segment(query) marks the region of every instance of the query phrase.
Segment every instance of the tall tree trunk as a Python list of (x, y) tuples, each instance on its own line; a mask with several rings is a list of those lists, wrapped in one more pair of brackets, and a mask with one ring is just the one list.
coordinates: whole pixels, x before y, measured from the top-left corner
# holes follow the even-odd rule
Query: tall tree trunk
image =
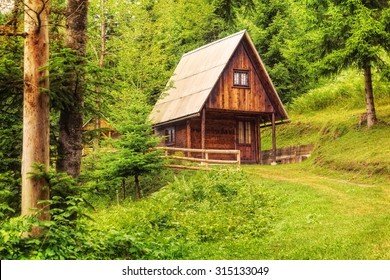
[(137, 200), (141, 199), (141, 193), (139, 181), (139, 176), (137, 175), (134, 176), (135, 182), (135, 199)]
[[(101, 44), (100, 51), (101, 49), (99, 60), (99, 66), (100, 68), (104, 68), (105, 63), (106, 47), (106, 24), (107, 26), (105, 11), (105, 0), (100, 0), (100, 10), (101, 8), (100, 16), (101, 20), (100, 25), (100, 40)], [(101, 90), (100, 87), (97, 87), (96, 90), (97, 97), (96, 102), (96, 112), (97, 112), (94, 117), (94, 130), (99, 132), (93, 136), (96, 138), (93, 141), (93, 149), (94, 151), (99, 147), (100, 139), (101, 120), (99, 114), (101, 109), (101, 105), (100, 94)]]
[(84, 58), (86, 53), (87, 10), (88, 6), (88, 0), (68, 0), (67, 9), (67, 13), (66, 28), (67, 32), (66, 37), (66, 46), (75, 51), (77, 56), (79, 56), (78, 65), (74, 65), (76, 70), (71, 70), (72, 72), (67, 74), (67, 94), (69, 95), (71, 102), (65, 105), (63, 110), (60, 111), (59, 128), (59, 143), (57, 165), (57, 171), (65, 172), (75, 178), (80, 176), (82, 151), (82, 131), (83, 119), (82, 115), (83, 99), (86, 87), (85, 82)]
[[(26, 0), (24, 20), (26, 37), (24, 47), (24, 90), (23, 113), (23, 141), (22, 164), (22, 196), (21, 215), (29, 215), (37, 213), (39, 219), (44, 220), (49, 219), (48, 208), (48, 204), (38, 204), (38, 200), (45, 200), (49, 199), (49, 191), (47, 186), (45, 180), (31, 178), (29, 173), (34, 171), (32, 167), (33, 163), (43, 164), (47, 169), (49, 165), (49, 100), (47, 92), (49, 85), (48, 71), (41, 68), (48, 65), (49, 51), (48, 20), (49, 1), (43, 0)], [(40, 230), (36, 228), (30, 233), (35, 236), (40, 235)]]
[(369, 62), (365, 64), (364, 68), (365, 88), (366, 109), (367, 117), (367, 125), (369, 128), (373, 126), (377, 121), (374, 102), (373, 90), (372, 81), (371, 66)]
[(122, 178), (122, 199), (125, 200), (126, 196), (126, 179), (124, 178)]

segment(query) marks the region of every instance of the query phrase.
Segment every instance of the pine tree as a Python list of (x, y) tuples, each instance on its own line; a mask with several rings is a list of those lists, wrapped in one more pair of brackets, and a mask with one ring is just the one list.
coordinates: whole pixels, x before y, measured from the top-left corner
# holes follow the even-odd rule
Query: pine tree
[(59, 143), (57, 165), (57, 171), (67, 173), (73, 177), (80, 176), (82, 151), (82, 135), (83, 115), (82, 111), (83, 103), (83, 99), (86, 89), (85, 73), (84, 64), (85, 66), (87, 22), (88, 0), (68, 0), (66, 15), (66, 41), (65, 46), (73, 51), (76, 58), (74, 67), (70, 68), (65, 83), (65, 88), (68, 101), (64, 103), (64, 107), (61, 110), (59, 124)]
[(319, 67), (326, 73), (333, 73), (347, 67), (354, 66), (360, 68), (364, 74), (367, 121), (368, 127), (372, 127), (376, 123), (377, 119), (375, 110), (373, 89), (372, 82), (372, 70), (375, 65), (377, 69), (389, 67), (382, 58), (384, 53), (390, 51), (390, 6), (388, 1), (384, 0), (370, 0), (368, 1), (356, 0), (351, 1), (324, 0), (320, 1), (308, 1), (309, 7), (316, 12), (322, 38), (321, 50), (323, 58)]

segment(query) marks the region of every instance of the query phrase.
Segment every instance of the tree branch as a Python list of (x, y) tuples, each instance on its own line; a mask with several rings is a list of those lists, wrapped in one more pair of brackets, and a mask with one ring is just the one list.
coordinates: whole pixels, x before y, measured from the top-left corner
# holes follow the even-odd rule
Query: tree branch
[(13, 36), (26, 38), (28, 34), (26, 32), (18, 33), (12, 32), (8, 32), (0, 31), (0, 36), (7, 36), (11, 37)]

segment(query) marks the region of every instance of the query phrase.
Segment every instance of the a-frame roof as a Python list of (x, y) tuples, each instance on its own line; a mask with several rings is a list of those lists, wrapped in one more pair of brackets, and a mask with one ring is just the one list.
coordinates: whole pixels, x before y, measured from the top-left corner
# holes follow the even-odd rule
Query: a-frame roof
[(172, 122), (192, 117), (199, 114), (222, 73), (242, 40), (246, 40), (256, 57), (254, 59), (260, 70), (259, 74), (264, 87), (279, 120), (288, 119), (288, 116), (284, 108), (268, 74), (247, 32), (245, 30), (232, 35), (206, 45), (187, 53), (183, 55), (173, 74), (168, 83), (168, 89), (156, 103), (150, 116), (151, 121), (154, 125), (158, 125)]

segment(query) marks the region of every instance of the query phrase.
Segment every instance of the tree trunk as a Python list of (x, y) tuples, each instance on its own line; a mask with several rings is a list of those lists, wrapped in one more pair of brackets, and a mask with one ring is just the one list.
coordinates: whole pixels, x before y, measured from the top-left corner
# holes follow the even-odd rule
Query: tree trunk
[(139, 181), (139, 176), (137, 175), (134, 176), (135, 182), (135, 199), (138, 200), (141, 198), (141, 193)]
[(367, 115), (367, 125), (369, 128), (373, 126), (377, 121), (375, 109), (373, 91), (372, 80), (371, 67), (370, 63), (366, 63), (364, 67), (365, 88), (366, 109)]
[(84, 58), (86, 53), (87, 10), (88, 6), (88, 0), (68, 0), (66, 26), (67, 30), (66, 37), (66, 46), (75, 51), (80, 58), (75, 66), (76, 70), (72, 70), (67, 76), (66, 86), (67, 90), (66, 94), (69, 95), (71, 102), (65, 105), (60, 113), (59, 128), (59, 141), (57, 165), (57, 171), (65, 172), (75, 178), (80, 175), (82, 151), (82, 131), (83, 119), (82, 115), (83, 99), (86, 87), (85, 82)]
[[(105, 18), (105, 0), (101, 0), (100, 3), (101, 12), (100, 15), (101, 19), (100, 28), (100, 34), (101, 50), (99, 60), (99, 67), (104, 69), (106, 50), (106, 26), (107, 24)], [(94, 122), (94, 127), (95, 131), (98, 131), (98, 133), (94, 135), (93, 145), (93, 149), (94, 151), (99, 147), (100, 139), (101, 120), (100, 119), (99, 113), (101, 109), (101, 105), (100, 94), (101, 90), (99, 86), (96, 89), (97, 98), (96, 99), (96, 112), (97, 112), (94, 117), (95, 121)]]
[[(45, 181), (31, 178), (29, 173), (34, 171), (32, 167), (33, 163), (43, 164), (47, 170), (49, 166), (49, 97), (45, 91), (49, 89), (49, 74), (47, 69), (43, 70), (41, 68), (48, 65), (49, 54), (48, 17), (49, 1), (37, 0), (26, 0), (24, 20), (26, 37), (24, 47), (24, 90), (23, 113), (23, 141), (22, 164), (22, 197), (21, 214), (26, 215), (37, 214), (38, 218), (42, 220), (49, 220), (48, 208), (48, 204), (38, 204), (39, 200), (45, 200), (49, 199), (49, 190)], [(34, 236), (40, 235), (40, 229), (36, 228), (30, 233)]]
[(124, 178), (122, 178), (122, 199), (125, 200), (126, 196), (126, 179)]

